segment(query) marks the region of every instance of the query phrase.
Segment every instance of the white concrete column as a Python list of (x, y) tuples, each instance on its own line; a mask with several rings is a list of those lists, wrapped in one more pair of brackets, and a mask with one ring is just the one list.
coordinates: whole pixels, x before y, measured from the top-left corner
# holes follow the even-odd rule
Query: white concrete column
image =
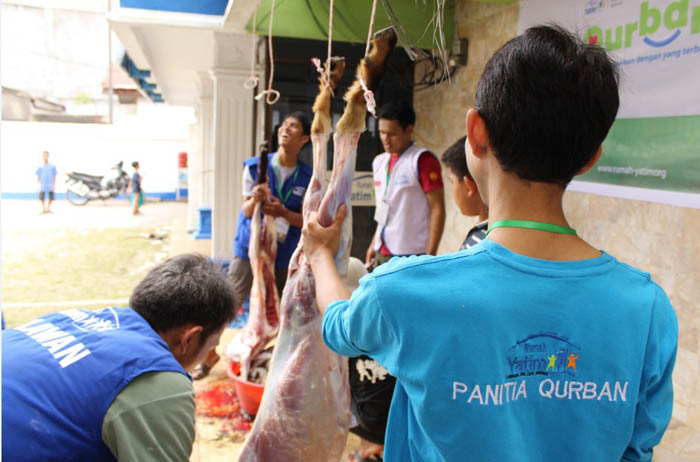
[(197, 230), (199, 223), (199, 208), (204, 207), (211, 207), (213, 200), (213, 152), (212, 148), (213, 128), (213, 109), (212, 100), (213, 84), (208, 72), (199, 72), (196, 82), (197, 90), (197, 96), (195, 104), (196, 123), (191, 126), (189, 132), (188, 177), (188, 231)]
[(202, 207), (213, 207), (214, 185), (214, 150), (213, 146), (214, 132), (214, 119), (213, 98), (210, 96), (199, 98), (201, 132), (202, 135), (201, 140), (202, 160), (198, 174), (201, 180), (200, 201)]
[(233, 256), (232, 249), (238, 214), (243, 202), (242, 192), (242, 163), (251, 153), (253, 122), (253, 91), (244, 87), (244, 83), (250, 74), (243, 69), (214, 68), (209, 72), (214, 83), (213, 120), (213, 147), (214, 159), (213, 178), (214, 190), (212, 212), (212, 254), (215, 258), (229, 259)]
[(201, 186), (199, 193), (199, 198), (200, 207), (211, 207), (213, 203), (214, 180), (213, 176), (214, 166), (213, 141), (214, 131), (213, 120), (214, 116), (213, 111), (213, 81), (208, 71), (198, 72), (198, 78), (196, 82), (198, 93), (197, 105), (198, 111), (198, 118), (201, 136), (200, 141), (201, 161), (199, 165), (199, 169), (192, 173), (198, 176)]
[(187, 202), (188, 206), (187, 221), (187, 231), (191, 232), (197, 228), (199, 219), (198, 214), (198, 210), (201, 206), (201, 191), (202, 187), (200, 174), (202, 159), (202, 147), (201, 118), (199, 114), (199, 108), (196, 108), (197, 117), (197, 122), (189, 126), (188, 143), (188, 195)]

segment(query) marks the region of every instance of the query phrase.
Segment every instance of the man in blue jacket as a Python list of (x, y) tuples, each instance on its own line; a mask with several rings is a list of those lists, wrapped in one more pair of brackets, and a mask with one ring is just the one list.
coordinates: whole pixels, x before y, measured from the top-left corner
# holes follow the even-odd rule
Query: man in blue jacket
[[(228, 268), (237, 301), (241, 303), (247, 299), (251, 291), (253, 275), (248, 253), (251, 229), (251, 220), (256, 203), (263, 201), (262, 212), (274, 217), (277, 230), (277, 254), (275, 262), (275, 280), (277, 289), (281, 297), (287, 277), (287, 271), (291, 257), (299, 241), (303, 220), (301, 212), (304, 196), (312, 174), (312, 168), (298, 160), (299, 152), (310, 141), (310, 122), (305, 113), (298, 111), (287, 115), (278, 129), (277, 134), (279, 147), (277, 151), (268, 155), (267, 183), (257, 185), (259, 156), (254, 156), (243, 162), (243, 190), (244, 202), (239, 214), (233, 250), (234, 256)], [(217, 351), (211, 350), (205, 360), (192, 372), (195, 380), (205, 377), (220, 358)]]
[(194, 397), (190, 375), (186, 372), (203, 360), (207, 352), (217, 344), (224, 327), (232, 318), (236, 304), (230, 283), (217, 266), (202, 256), (189, 254), (171, 258), (153, 269), (131, 294), (130, 308), (108, 308), (98, 311), (71, 309), (46, 315), (13, 329), (4, 330), (2, 338), (2, 460), (22, 462), (99, 461), (189, 461), (194, 439)]
[(243, 175), (243, 190), (244, 202), (240, 212), (234, 244), (234, 258), (230, 266), (237, 299), (243, 301), (249, 296), (252, 284), (252, 272), (248, 255), (252, 214), (257, 202), (265, 201), (262, 208), (264, 213), (275, 218), (278, 240), (277, 254), (275, 264), (275, 273), (276, 283), (280, 296), (286, 280), (287, 270), (291, 256), (299, 241), (303, 220), (301, 212), (304, 195), (311, 178), (312, 168), (298, 160), (299, 152), (310, 139), (310, 123), (304, 112), (295, 112), (286, 116), (277, 133), (279, 147), (277, 152), (269, 154), (269, 158), (266, 184), (257, 185), (259, 157), (251, 157), (244, 162)]

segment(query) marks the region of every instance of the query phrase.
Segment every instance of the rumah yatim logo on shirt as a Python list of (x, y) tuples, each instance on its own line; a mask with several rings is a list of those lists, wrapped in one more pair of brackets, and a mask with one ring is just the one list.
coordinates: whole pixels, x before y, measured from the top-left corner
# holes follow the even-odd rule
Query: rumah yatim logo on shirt
[(513, 379), (521, 376), (542, 375), (553, 375), (564, 374), (575, 378), (577, 371), (577, 363), (582, 354), (579, 347), (564, 337), (553, 333), (544, 332), (530, 335), (518, 341), (507, 350), (507, 357), (510, 373), (505, 379)]
[(409, 184), (409, 179), (407, 176), (403, 175), (398, 175), (394, 181), (395, 181), (395, 184), (400, 185), (405, 185)]
[(471, 405), (494, 406), (506, 405), (526, 400), (546, 400), (587, 401), (593, 403), (627, 403), (628, 382), (615, 377), (605, 380), (586, 380), (587, 368), (594, 366), (587, 362), (581, 347), (563, 335), (550, 332), (540, 332), (525, 336), (506, 349), (505, 358), (508, 374), (498, 383), (476, 383), (465, 380), (453, 380), (451, 386), (451, 399)]

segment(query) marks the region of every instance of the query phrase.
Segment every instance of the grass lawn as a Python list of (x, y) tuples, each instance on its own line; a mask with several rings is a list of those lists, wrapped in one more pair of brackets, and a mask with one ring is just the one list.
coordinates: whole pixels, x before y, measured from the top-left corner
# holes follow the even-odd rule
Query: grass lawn
[[(155, 241), (142, 235), (152, 230), (128, 228), (124, 229), (58, 229), (51, 232), (16, 230), (3, 230), (1, 295), (4, 315), (8, 327), (14, 327), (43, 314), (68, 308), (64, 306), (50, 306), (52, 302), (128, 299), (133, 288), (156, 263), (167, 257), (167, 241)], [(81, 308), (90, 309), (104, 308), (103, 304), (98, 302), (92, 305), (80, 305)], [(37, 306), (12, 306), (12, 304), (31, 304)]]

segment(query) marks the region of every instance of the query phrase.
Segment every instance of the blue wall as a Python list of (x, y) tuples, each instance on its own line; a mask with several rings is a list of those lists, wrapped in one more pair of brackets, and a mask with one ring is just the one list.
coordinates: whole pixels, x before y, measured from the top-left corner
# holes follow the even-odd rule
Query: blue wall
[(120, 0), (120, 6), (126, 8), (134, 8), (152, 10), (213, 15), (224, 15), (229, 0)]
[[(1, 197), (2, 199), (13, 200), (38, 200), (38, 192), (2, 192)], [(162, 200), (176, 200), (176, 192), (148, 192), (144, 194), (146, 198), (159, 198)], [(66, 199), (66, 194), (62, 192), (58, 193), (55, 193), (55, 200), (62, 200)], [(120, 195), (113, 199), (121, 200), (125, 200), (128, 198), (124, 195)], [(187, 198), (187, 190), (181, 190), (181, 197)], [(96, 202), (101, 200), (99, 198), (93, 201)]]

